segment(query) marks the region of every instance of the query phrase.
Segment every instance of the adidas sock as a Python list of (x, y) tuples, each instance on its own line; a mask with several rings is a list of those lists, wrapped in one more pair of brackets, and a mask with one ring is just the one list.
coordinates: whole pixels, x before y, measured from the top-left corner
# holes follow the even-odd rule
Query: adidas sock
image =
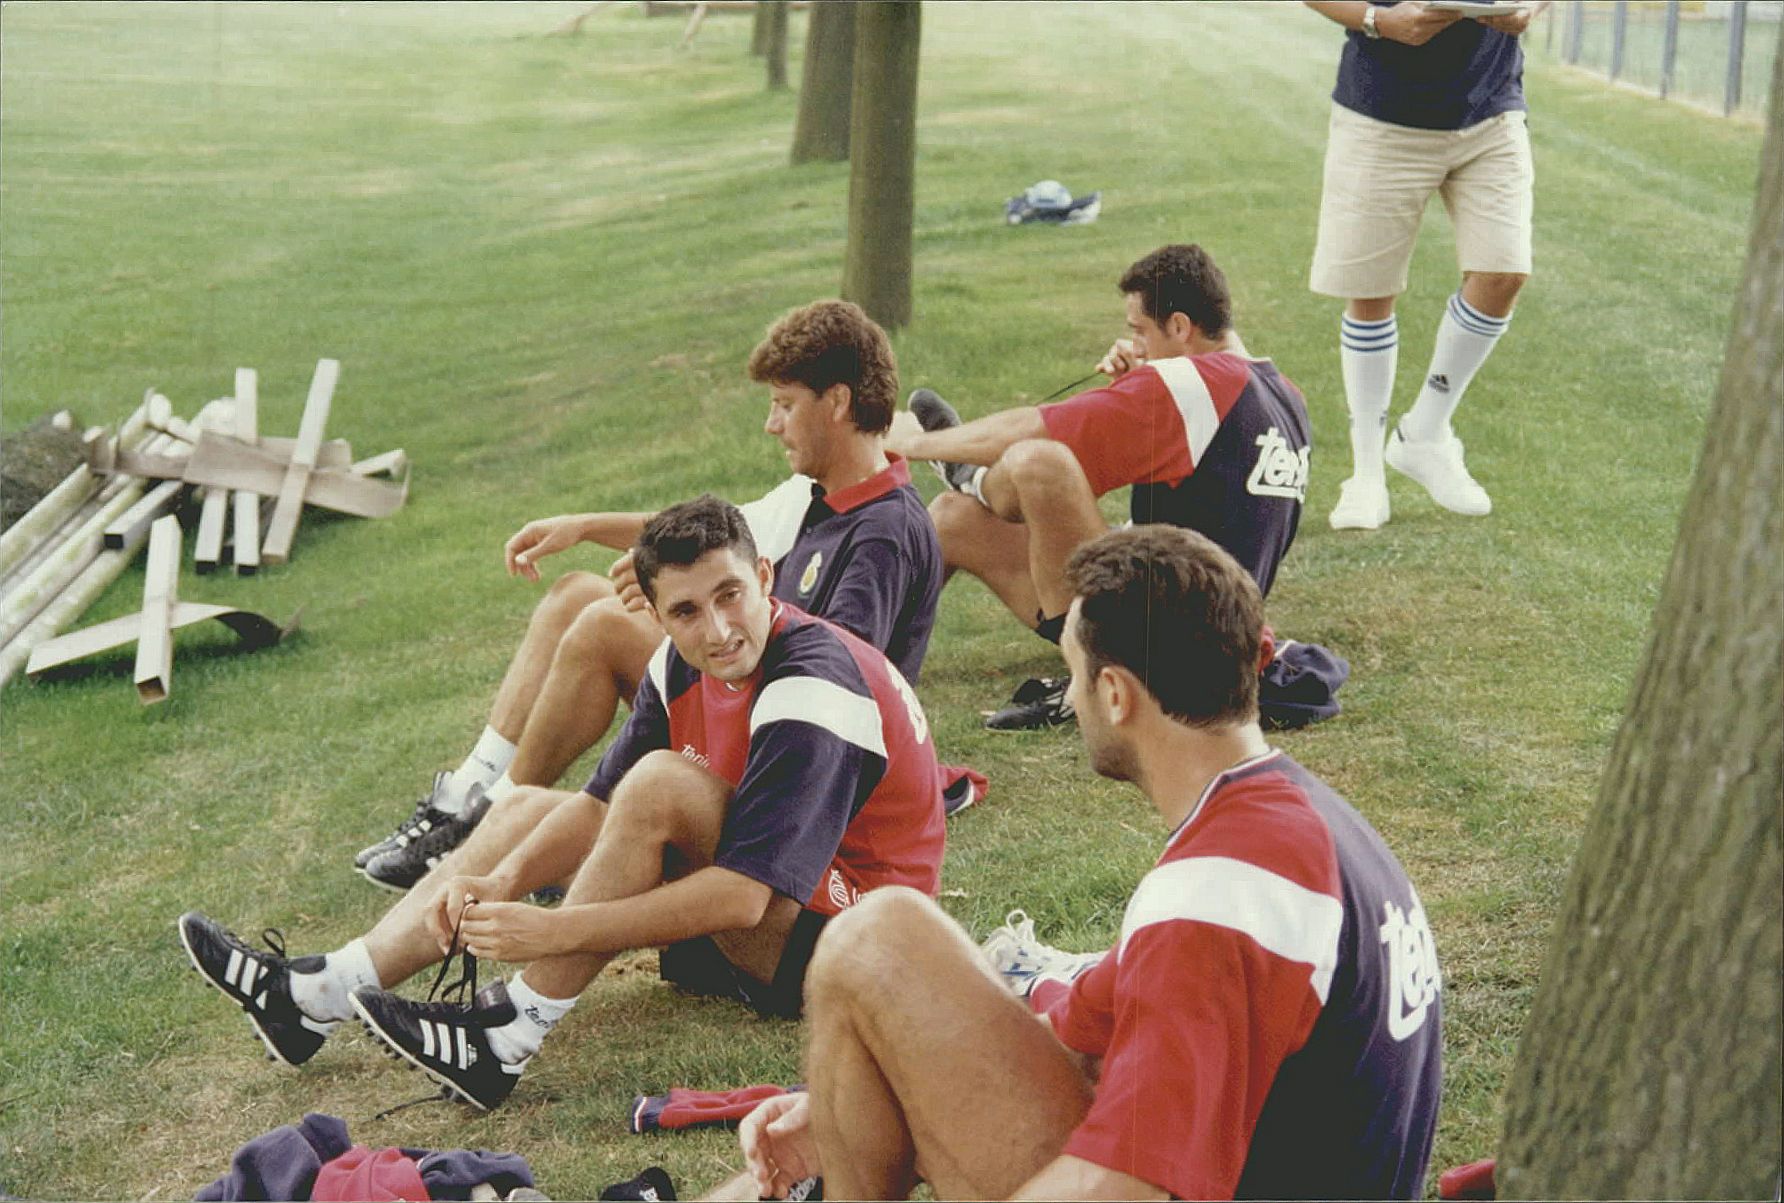
[(1361, 321), (1345, 316), (1341, 319), (1341, 370), (1350, 419), (1350, 437), (1355, 477), (1384, 480), (1383, 453), (1384, 434), (1396, 374), (1398, 345), (1397, 318), (1393, 314), (1378, 321)]
[(537, 1052), (545, 1037), (575, 1004), (577, 998), (553, 999), (539, 993), (526, 984), (522, 975), (518, 974), (507, 983), (509, 996), (517, 1011), (516, 1019), (507, 1024), (489, 1029), (486, 1033), (491, 1049), (500, 1060), (512, 1064), (530, 1057)]
[(472, 751), (452, 776), (451, 787), (440, 800), (439, 808), (450, 814), (462, 814), (466, 808), (469, 794), (476, 785), (488, 786), (504, 775), (517, 754), (518, 746), (496, 732), (493, 727), (486, 726)]
[(503, 801), (519, 788), (505, 770), (500, 777), (484, 791), (484, 797), (488, 798), (492, 806)]
[(348, 996), (358, 988), (378, 989), (382, 985), (364, 940), (356, 939), (322, 959), (320, 968), (301, 972), (293, 961), (289, 980), (293, 1000), (304, 1014), (318, 1021), (339, 1021), (353, 1018), (354, 1014)]
[(1468, 385), (1510, 323), (1511, 315), (1501, 318), (1489, 317), (1468, 304), (1459, 292), (1451, 296), (1438, 331), (1429, 373), (1412, 408), (1399, 425), (1403, 437), (1414, 442), (1446, 439), (1450, 433), (1450, 421)]

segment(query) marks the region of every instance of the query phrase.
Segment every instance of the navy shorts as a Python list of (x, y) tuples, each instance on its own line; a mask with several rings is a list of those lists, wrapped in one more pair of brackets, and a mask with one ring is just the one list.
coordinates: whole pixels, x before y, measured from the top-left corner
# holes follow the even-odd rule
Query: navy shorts
[(765, 983), (731, 963), (711, 936), (702, 936), (669, 945), (660, 953), (660, 975), (663, 980), (691, 994), (741, 1001), (764, 1016), (798, 1018), (802, 1012), (804, 979), (816, 942), (830, 916), (805, 908), (794, 922), (772, 981)]

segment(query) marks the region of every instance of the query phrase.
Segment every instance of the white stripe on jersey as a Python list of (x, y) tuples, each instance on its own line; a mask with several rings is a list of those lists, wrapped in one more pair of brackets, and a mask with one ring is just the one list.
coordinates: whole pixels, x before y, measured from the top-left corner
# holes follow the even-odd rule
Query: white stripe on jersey
[(647, 676), (655, 688), (660, 702), (667, 709), (669, 702), (666, 680), (668, 657), (673, 642), (666, 636), (653, 654), (647, 665)]
[(1227, 857), (1190, 857), (1153, 868), (1142, 880), (1126, 909), (1117, 951), (1118, 958), (1136, 932), (1149, 925), (1180, 919), (1210, 924), (1242, 932), (1274, 955), (1313, 966), (1311, 986), (1323, 1006), (1337, 962), (1344, 907), (1339, 899), (1310, 890), (1256, 865)]
[(887, 758), (882, 722), (878, 706), (872, 698), (855, 694), (833, 682), (814, 677), (790, 677), (772, 681), (760, 693), (751, 712), (750, 729), (752, 738), (761, 727), (777, 721), (798, 721), (817, 726), (883, 759)]
[(797, 538), (802, 521), (812, 502), (812, 477), (796, 474), (764, 496), (739, 506), (750, 529), (759, 554), (776, 563), (791, 550)]
[(1206, 384), (1192, 360), (1187, 357), (1174, 357), (1151, 362), (1166, 386), (1183, 420), (1191, 465), (1199, 465), (1206, 449), (1219, 429), (1220, 419)]

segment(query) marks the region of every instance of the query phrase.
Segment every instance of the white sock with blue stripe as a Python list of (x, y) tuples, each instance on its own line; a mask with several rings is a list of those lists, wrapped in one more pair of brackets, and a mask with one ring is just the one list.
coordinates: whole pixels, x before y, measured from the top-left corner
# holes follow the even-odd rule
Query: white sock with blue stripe
[(1385, 429), (1397, 367), (1398, 335), (1396, 317), (1391, 314), (1383, 320), (1362, 321), (1346, 316), (1341, 320), (1341, 370), (1350, 418), (1350, 435), (1355, 477), (1384, 478), (1382, 455)]
[(1415, 441), (1446, 440), (1450, 435), (1450, 421), (1468, 385), (1510, 323), (1511, 315), (1500, 318), (1488, 316), (1467, 303), (1458, 292), (1450, 297), (1437, 336), (1429, 373), (1413, 406), (1399, 425), (1404, 438)]

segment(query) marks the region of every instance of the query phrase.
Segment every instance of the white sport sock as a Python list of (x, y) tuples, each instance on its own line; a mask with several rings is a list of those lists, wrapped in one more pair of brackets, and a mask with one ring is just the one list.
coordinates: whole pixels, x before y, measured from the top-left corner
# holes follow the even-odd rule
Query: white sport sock
[(575, 1004), (577, 998), (551, 999), (527, 986), (522, 975), (518, 974), (507, 983), (509, 996), (517, 1011), (516, 1019), (505, 1025), (490, 1029), (486, 1033), (491, 1049), (500, 1060), (512, 1064), (529, 1058), (537, 1052), (545, 1037)]
[(492, 784), (485, 789), (484, 796), (489, 799), (492, 805), (502, 802), (519, 788), (505, 770), (502, 775)]
[(450, 787), (437, 802), (439, 808), (450, 814), (463, 814), (469, 795), (476, 785), (488, 787), (504, 774), (516, 756), (519, 747), (495, 731), (493, 727), (486, 726), (472, 751), (453, 775)]
[(1451, 296), (1438, 331), (1429, 373), (1412, 408), (1401, 421), (1401, 436), (1414, 442), (1447, 439), (1450, 434), (1450, 421), (1468, 385), (1510, 323), (1511, 314), (1501, 318), (1489, 317), (1468, 304), (1458, 292)]
[(1350, 437), (1355, 477), (1385, 481), (1382, 455), (1386, 424), (1396, 374), (1398, 345), (1397, 318), (1393, 315), (1377, 321), (1360, 321), (1345, 315), (1341, 320), (1341, 370), (1350, 418)]
[(321, 1021), (339, 1021), (353, 1018), (354, 1012), (348, 999), (352, 991), (363, 988), (377, 989), (382, 985), (363, 939), (355, 939), (324, 958), (323, 968), (313, 972), (292, 971), (289, 978), (292, 996), (301, 1011), (313, 1019)]
[(985, 466), (979, 466), (974, 470), (962, 492), (990, 508), (982, 492), (982, 485), (989, 468)]

